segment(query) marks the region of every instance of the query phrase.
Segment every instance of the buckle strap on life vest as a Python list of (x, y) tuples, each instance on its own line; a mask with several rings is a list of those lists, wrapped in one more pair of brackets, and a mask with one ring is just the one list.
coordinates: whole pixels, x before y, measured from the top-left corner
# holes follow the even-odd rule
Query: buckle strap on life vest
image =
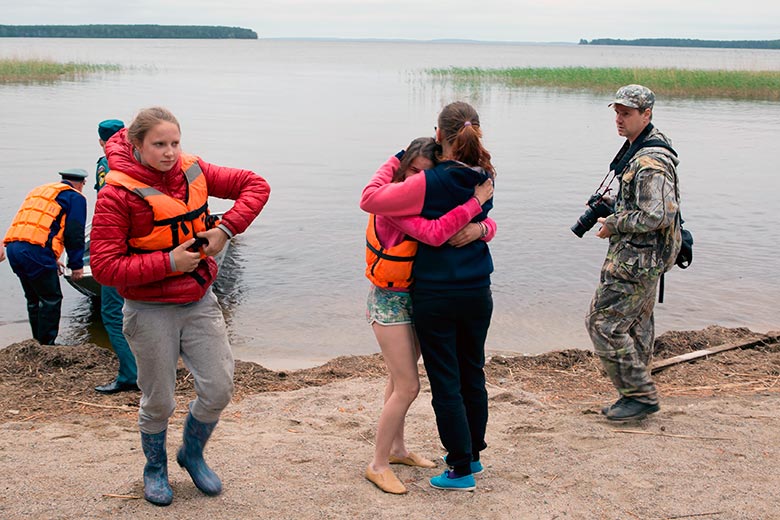
[(202, 214), (208, 212), (208, 201), (200, 207), (175, 217), (164, 219), (154, 220), (154, 226), (162, 226), (184, 221), (191, 221), (193, 220)]
[(190, 276), (201, 286), (206, 286), (207, 282), (201, 275), (194, 270), (193, 271), (185, 273), (186, 274)]
[(370, 250), (381, 259), (400, 262), (412, 261), (416, 258), (414, 255), (410, 256), (404, 256), (390, 255), (384, 252), (384, 250), (375, 248), (367, 238), (366, 243), (366, 247)]
[(161, 251), (168, 252), (174, 249), (180, 245), (178, 232), (181, 230), (185, 235), (189, 235), (193, 231), (187, 227), (187, 222), (191, 222), (201, 215), (206, 213), (205, 224), (206, 229), (211, 229), (219, 219), (208, 213), (208, 202), (197, 209), (176, 217), (153, 221), (155, 226), (170, 226), (171, 232), (172, 246), (161, 249), (149, 250), (135, 247), (128, 245), (129, 252), (134, 253), (147, 253), (155, 251)]

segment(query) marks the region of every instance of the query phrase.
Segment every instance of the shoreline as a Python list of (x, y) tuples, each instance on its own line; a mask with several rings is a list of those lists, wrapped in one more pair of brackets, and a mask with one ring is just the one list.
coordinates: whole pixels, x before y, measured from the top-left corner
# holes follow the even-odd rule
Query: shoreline
[[(137, 406), (140, 393), (132, 392), (105, 396), (97, 394), (92, 388), (111, 380), (116, 375), (117, 361), (111, 350), (91, 343), (68, 346), (42, 346), (34, 340), (25, 340), (0, 349), (0, 408), (26, 411), (32, 416), (42, 412), (56, 415), (85, 411), (83, 403), (122, 403), (127, 406)], [(576, 400), (584, 395), (611, 394), (615, 392), (602, 370), (598, 357), (591, 349), (565, 349), (530, 355), (507, 353), (492, 353), (486, 356), (485, 373), (489, 385), (500, 386), (496, 381), (510, 381), (524, 384), (529, 392), (549, 394), (555, 400)], [(272, 369), (251, 361), (235, 360), (235, 402), (257, 393), (294, 390), (312, 386), (320, 386), (345, 379), (387, 376), (381, 352), (364, 355), (341, 356), (308, 368)], [(778, 332), (757, 333), (745, 328), (726, 328), (713, 325), (701, 330), (665, 332), (656, 338), (654, 362), (728, 343), (737, 343), (764, 338), (755, 344), (766, 343), (780, 355), (780, 345), (777, 341)], [(686, 387), (691, 371), (702, 370), (702, 363), (694, 361), (678, 365), (653, 376), (662, 382), (669, 377), (674, 386)], [(191, 376), (180, 360), (177, 372), (177, 409), (186, 410), (186, 402), (195, 395)], [(731, 355), (748, 355), (757, 351), (754, 347), (705, 358), (716, 366)], [(702, 375), (703, 380), (714, 382), (729, 380), (717, 372), (709, 371)], [(773, 366), (759, 367), (765, 373), (761, 382), (772, 378)], [(421, 360), (417, 365), (421, 380), (426, 379), (424, 366)]]
[[(342, 359), (352, 358), (356, 359), (369, 358), (382, 355), (377, 344), (371, 352), (358, 354), (343, 354), (330, 357), (309, 357), (278, 355), (270, 356), (266, 354), (260, 359), (250, 355), (244, 358), (234, 350), (234, 359), (236, 363), (244, 363), (258, 366), (265, 370), (288, 373), (299, 371), (315, 370)], [(492, 358), (544, 358), (548, 356), (554, 356), (561, 352), (587, 352), (590, 356), (594, 354), (593, 348), (570, 347), (556, 348), (534, 352), (522, 352), (503, 349), (487, 349), (485, 353), (486, 363), (490, 363)], [(657, 336), (656, 340), (680, 335), (701, 334), (706, 335), (706, 331), (712, 330), (749, 331), (749, 334), (768, 336), (776, 335), (780, 327), (768, 329), (764, 332), (754, 330), (744, 327), (725, 327), (718, 325), (711, 325), (703, 329), (687, 331), (683, 330), (669, 330)], [(59, 344), (55, 347), (68, 348), (83, 348), (90, 346), (106, 353), (105, 363), (112, 363), (113, 354), (109, 344), (89, 342), (78, 343)], [(29, 335), (29, 325), (25, 320), (17, 323), (9, 322), (4, 324), (5, 328), (15, 326), (21, 336)], [(15, 340), (8, 344), (0, 347), (0, 353), (12, 346), (30, 343), (35, 343), (31, 338)], [(423, 366), (422, 357), (417, 364)], [(245, 351), (247, 346), (242, 346), (240, 350)], [(2, 356), (0, 356), (0, 366), (2, 366)], [(108, 338), (104, 337), (105, 342), (108, 343)], [(656, 353), (655, 361), (659, 361)]]

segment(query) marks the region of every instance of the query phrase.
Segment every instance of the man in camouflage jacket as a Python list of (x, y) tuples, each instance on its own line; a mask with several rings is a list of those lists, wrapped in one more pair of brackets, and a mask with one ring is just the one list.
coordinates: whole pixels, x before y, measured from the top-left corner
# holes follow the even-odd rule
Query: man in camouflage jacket
[(611, 106), (615, 109), (617, 131), (628, 140), (610, 166), (620, 184), (613, 215), (598, 219), (602, 226), (595, 236), (609, 239), (609, 248), (601, 271), (600, 282), (592, 301), (586, 322), (590, 336), (604, 368), (621, 396), (617, 402), (601, 411), (609, 420), (620, 421), (640, 419), (659, 410), (657, 390), (649, 372), (654, 346), (654, 323), (653, 312), (658, 281), (661, 275), (673, 266), (681, 244), (678, 187), (676, 169), (678, 161), (669, 139), (651, 124), (655, 95), (642, 85), (628, 85), (619, 89)]

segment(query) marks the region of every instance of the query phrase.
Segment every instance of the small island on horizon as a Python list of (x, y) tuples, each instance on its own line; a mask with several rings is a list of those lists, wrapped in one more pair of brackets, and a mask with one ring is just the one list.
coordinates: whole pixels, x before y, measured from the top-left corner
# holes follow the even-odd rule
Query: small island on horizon
[(103, 38), (126, 39), (258, 39), (257, 33), (251, 29), (236, 27), (214, 26), (176, 25), (121, 25), (91, 24), (89, 25), (0, 25), (0, 37), (63, 38)]
[(713, 48), (765, 49), (780, 49), (780, 40), (710, 40), (667, 38), (648, 38), (628, 40), (604, 38), (590, 40), (580, 39), (579, 45), (617, 45), (640, 46), (686, 47)]

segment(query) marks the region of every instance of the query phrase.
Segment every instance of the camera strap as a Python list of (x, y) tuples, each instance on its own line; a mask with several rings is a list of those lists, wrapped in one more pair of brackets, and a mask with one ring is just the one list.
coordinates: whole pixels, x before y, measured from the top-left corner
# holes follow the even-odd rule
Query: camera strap
[[(678, 154), (670, 145), (659, 139), (646, 139), (654, 127), (650, 122), (639, 135), (637, 139), (632, 143), (627, 139), (610, 164), (610, 172), (615, 176), (622, 175), (623, 171), (636, 153), (641, 149), (647, 147), (659, 147), (668, 149), (676, 158)], [(664, 292), (664, 272), (660, 277), (658, 296), (658, 302), (663, 304)], [(679, 194), (676, 173), (675, 174), (674, 184), (675, 192), (675, 197), (679, 202)], [(608, 192), (613, 177), (610, 181), (604, 193)], [(606, 177), (599, 188), (601, 188), (606, 180)], [(617, 196), (620, 197), (620, 189)]]
[(654, 127), (651, 122), (648, 124), (639, 135), (636, 140), (632, 143), (627, 139), (616, 155), (608, 167), (617, 174), (622, 173), (628, 163), (636, 152), (640, 149), (645, 146), (645, 140)]
[[(601, 193), (602, 197), (611, 191), (610, 187), (616, 176), (615, 170), (610, 170), (604, 177), (596, 191), (596, 192)], [(609, 182), (606, 181), (609, 177)]]
[[(611, 190), (610, 185), (618, 175), (621, 174), (634, 154), (643, 146), (645, 139), (654, 126), (650, 122), (643, 130), (633, 144), (627, 138), (626, 140), (610, 163), (608, 173), (602, 181), (597, 191), (606, 194)], [(612, 175), (605, 187), (605, 183), (610, 175)]]

